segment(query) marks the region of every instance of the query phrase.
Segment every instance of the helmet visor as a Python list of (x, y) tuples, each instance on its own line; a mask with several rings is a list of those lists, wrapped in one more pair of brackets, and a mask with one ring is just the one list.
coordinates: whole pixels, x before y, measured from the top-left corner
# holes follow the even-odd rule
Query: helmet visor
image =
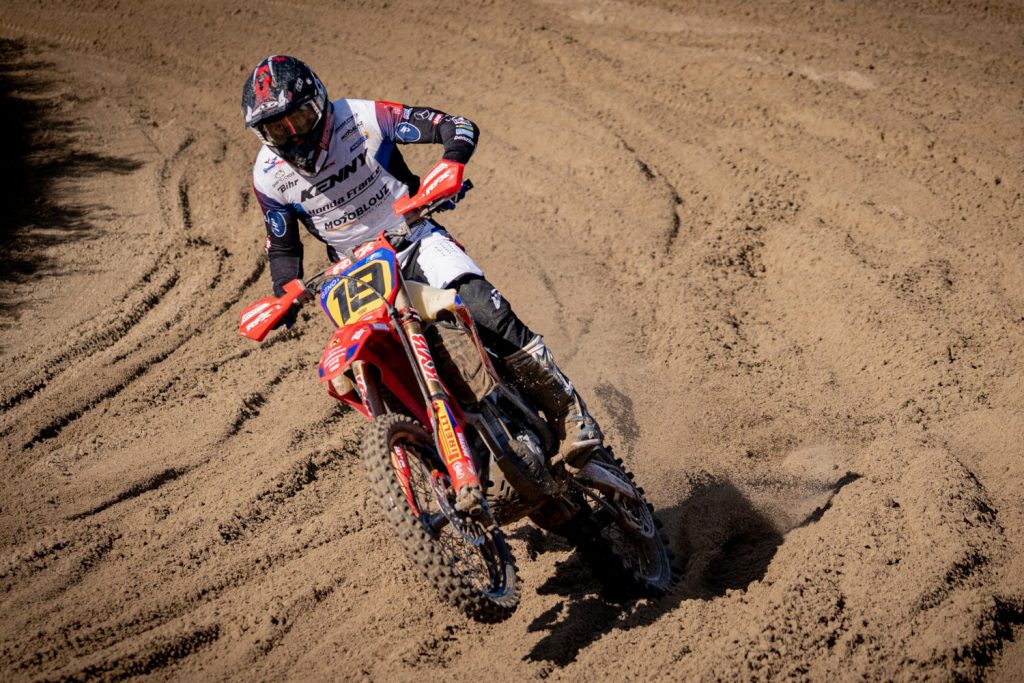
[(265, 140), (273, 145), (284, 147), (290, 143), (299, 141), (313, 130), (321, 116), (321, 109), (312, 101), (304, 104), (293, 111), (262, 123), (258, 126)]

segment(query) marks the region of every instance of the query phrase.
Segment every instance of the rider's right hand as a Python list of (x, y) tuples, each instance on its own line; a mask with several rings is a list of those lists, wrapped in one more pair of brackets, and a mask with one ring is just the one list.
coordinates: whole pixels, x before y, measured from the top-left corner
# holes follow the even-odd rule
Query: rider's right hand
[(272, 329), (277, 329), (283, 326), (287, 329), (291, 329), (295, 323), (297, 319), (298, 312), (300, 308), (300, 304), (297, 301), (292, 303), (285, 315), (276, 323)]

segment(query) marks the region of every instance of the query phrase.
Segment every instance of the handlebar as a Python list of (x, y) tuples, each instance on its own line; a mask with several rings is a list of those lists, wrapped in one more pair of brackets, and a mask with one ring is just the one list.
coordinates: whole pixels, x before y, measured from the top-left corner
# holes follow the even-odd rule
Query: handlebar
[[(385, 235), (390, 239), (396, 237), (404, 237), (408, 235), (411, 227), (418, 225), (435, 213), (454, 209), (457, 205), (473, 187), (472, 181), (466, 179), (457, 192), (440, 198), (418, 209), (415, 216), (407, 216), (407, 224), (399, 230), (385, 231)], [(318, 291), (320, 287), (326, 280), (326, 273), (337, 264), (333, 263), (302, 281), (306, 292), (303, 296), (296, 300), (300, 304), (315, 297), (314, 292)], [(359, 247), (354, 247), (345, 254), (351, 262), (355, 262), (353, 251)], [(374, 238), (368, 242), (377, 240)]]
[(463, 181), (459, 189), (454, 193), (440, 198), (413, 211), (414, 215), (409, 221), (407, 213), (407, 225), (412, 226), (417, 224), (434, 213), (454, 209), (459, 201), (461, 201), (473, 186), (472, 182), (468, 179)]
[[(242, 335), (261, 343), (271, 330), (278, 326), (290, 310), (316, 298), (330, 271), (334, 271), (330, 276), (355, 282), (361, 287), (367, 287), (383, 298), (383, 294), (370, 284), (346, 275), (341, 272), (357, 260), (353, 249), (346, 254), (348, 263), (343, 265), (340, 260), (306, 279), (294, 279), (284, 284), (284, 292), (279, 296), (265, 297), (245, 308), (240, 314), (239, 330)], [(395, 246), (394, 237), (406, 237), (409, 233), (408, 225), (418, 224), (435, 212), (452, 208), (473, 185), (468, 181), (464, 181), (457, 192), (449, 193), (424, 206), (412, 220), (400, 230), (380, 232), (372, 241), (376, 241), (382, 234)], [(389, 314), (397, 320), (395, 310), (388, 304)]]

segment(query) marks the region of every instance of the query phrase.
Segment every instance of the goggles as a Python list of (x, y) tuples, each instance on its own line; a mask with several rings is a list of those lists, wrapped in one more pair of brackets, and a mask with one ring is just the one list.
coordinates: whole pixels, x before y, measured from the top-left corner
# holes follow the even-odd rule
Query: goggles
[(287, 146), (289, 142), (297, 141), (309, 134), (320, 120), (323, 111), (311, 100), (293, 111), (260, 124), (256, 127), (265, 141), (276, 146)]

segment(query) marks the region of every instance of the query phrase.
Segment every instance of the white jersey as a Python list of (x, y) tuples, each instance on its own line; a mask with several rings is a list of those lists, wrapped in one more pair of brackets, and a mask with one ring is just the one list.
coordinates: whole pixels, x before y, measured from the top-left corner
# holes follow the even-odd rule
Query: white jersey
[(399, 228), (405, 221), (391, 210), (393, 202), (409, 193), (408, 185), (388, 172), (391, 156), (395, 153), (396, 129), (400, 126), (401, 108), (397, 111), (386, 103), (364, 100), (338, 99), (333, 104), (332, 137), (315, 176), (302, 175), (265, 145), (260, 151), (253, 169), (253, 185), (271, 237), (284, 238), (290, 218), (298, 219), (312, 233), (340, 253), (371, 239), (383, 229)]

